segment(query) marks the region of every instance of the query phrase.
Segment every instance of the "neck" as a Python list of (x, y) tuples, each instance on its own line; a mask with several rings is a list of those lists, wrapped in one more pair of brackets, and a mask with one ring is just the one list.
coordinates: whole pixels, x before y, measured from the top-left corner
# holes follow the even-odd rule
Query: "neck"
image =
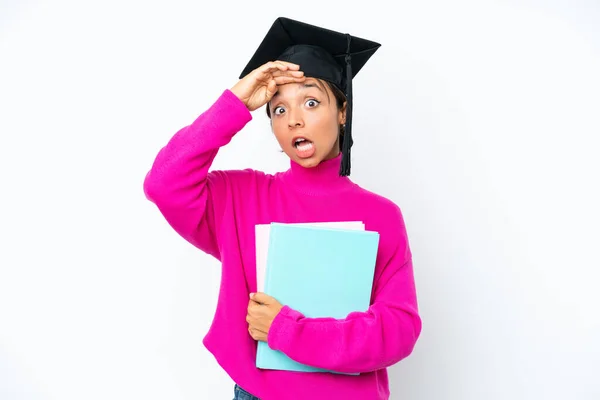
[(354, 185), (348, 177), (343, 177), (339, 175), (342, 155), (341, 153), (330, 159), (321, 161), (317, 166), (310, 168), (304, 167), (292, 160), (290, 162), (290, 168), (284, 175), (286, 182), (302, 192), (309, 194), (316, 194), (331, 193), (351, 188)]

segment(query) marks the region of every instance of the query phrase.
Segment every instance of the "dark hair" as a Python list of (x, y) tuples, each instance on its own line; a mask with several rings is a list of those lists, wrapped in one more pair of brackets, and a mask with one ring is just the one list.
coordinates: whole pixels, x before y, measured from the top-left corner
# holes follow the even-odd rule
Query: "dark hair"
[[(317, 82), (325, 84), (333, 93), (334, 97), (336, 101), (337, 109), (341, 110), (343, 106), (347, 99), (344, 93), (338, 88), (334, 85), (327, 81), (319, 79), (317, 79)], [(339, 145), (340, 151), (342, 148), (344, 138), (345, 127), (342, 123), (339, 128)], [(266, 113), (269, 119), (271, 119), (271, 116), (269, 104), (267, 102), (266, 109)], [(330, 100), (328, 91), (325, 90), (329, 100)]]

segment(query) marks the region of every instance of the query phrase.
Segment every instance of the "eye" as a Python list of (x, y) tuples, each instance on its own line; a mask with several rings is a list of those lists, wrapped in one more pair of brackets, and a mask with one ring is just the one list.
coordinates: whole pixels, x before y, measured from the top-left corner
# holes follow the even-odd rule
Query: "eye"
[(283, 107), (279, 106), (277, 107), (276, 107), (273, 111), (275, 115), (280, 115), (285, 112), (285, 109)]
[(314, 108), (315, 107), (321, 102), (315, 99), (308, 99), (305, 104), (310, 108)]

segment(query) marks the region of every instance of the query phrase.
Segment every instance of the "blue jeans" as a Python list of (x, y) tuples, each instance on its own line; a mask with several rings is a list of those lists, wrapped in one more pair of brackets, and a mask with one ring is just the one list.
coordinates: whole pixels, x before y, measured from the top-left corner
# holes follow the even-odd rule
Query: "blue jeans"
[(234, 388), (234, 396), (235, 396), (233, 400), (260, 400), (259, 398), (254, 396), (246, 391), (236, 384)]

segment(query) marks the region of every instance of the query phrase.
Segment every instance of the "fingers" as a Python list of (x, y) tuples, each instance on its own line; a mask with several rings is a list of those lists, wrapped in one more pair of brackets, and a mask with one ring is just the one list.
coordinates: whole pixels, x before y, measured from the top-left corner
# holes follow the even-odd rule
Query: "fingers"
[(302, 82), (306, 79), (303, 71), (287, 70), (285, 66), (282, 66), (278, 64), (274, 64), (276, 69), (267, 69), (260, 71), (262, 75), (260, 79), (265, 81), (275, 79), (275, 84), (278, 85), (288, 83), (298, 82)]
[(257, 292), (255, 293), (250, 293), (250, 299), (254, 301), (255, 302), (267, 305), (271, 304), (277, 301), (276, 300), (276, 299), (263, 292)]
[(295, 70), (299, 70), (300, 66), (297, 64), (281, 60), (276, 60), (275, 62), (283, 64), (287, 66), (291, 69)]
[(272, 73), (279, 70), (280, 71), (286, 71), (291, 68), (288, 66), (282, 63), (278, 62), (268, 62), (257, 69), (262, 73)]
[(288, 70), (284, 71), (278, 70), (271, 73), (271, 76), (275, 77), (282, 76), (300, 77), (304, 77), (304, 71), (292, 71)]
[(248, 331), (252, 334), (256, 334), (254, 335), (261, 334), (265, 335), (268, 333), (262, 330), (257, 328), (257, 327), (250, 325), (249, 324)]
[(303, 82), (305, 79), (304, 72), (299, 70), (299, 66), (300, 65), (282, 61), (273, 61), (265, 64), (257, 69), (257, 79), (258, 79), (267, 84), (265, 95), (265, 100), (268, 101), (274, 96), (277, 91), (277, 86), (289, 83)]
[(255, 313), (261, 310), (262, 304), (252, 299), (250, 299), (248, 305), (248, 313)]
[(278, 60), (276, 61), (267, 62), (258, 68), (261, 72), (273, 72), (278, 70), (283, 71), (291, 70), (298, 71), (300, 67), (299, 65), (283, 61)]
[(265, 96), (267, 101), (271, 99), (274, 96), (278, 89), (277, 86), (278, 85), (276, 80), (275, 79), (271, 79), (268, 84), (266, 90)]
[(248, 330), (248, 331), (251, 336), (254, 340), (261, 341), (267, 341), (267, 333), (257, 329), (250, 326), (249, 325)]
[(257, 292), (255, 293), (250, 293), (250, 299), (257, 303), (268, 304), (272, 298), (266, 294), (262, 292)]

